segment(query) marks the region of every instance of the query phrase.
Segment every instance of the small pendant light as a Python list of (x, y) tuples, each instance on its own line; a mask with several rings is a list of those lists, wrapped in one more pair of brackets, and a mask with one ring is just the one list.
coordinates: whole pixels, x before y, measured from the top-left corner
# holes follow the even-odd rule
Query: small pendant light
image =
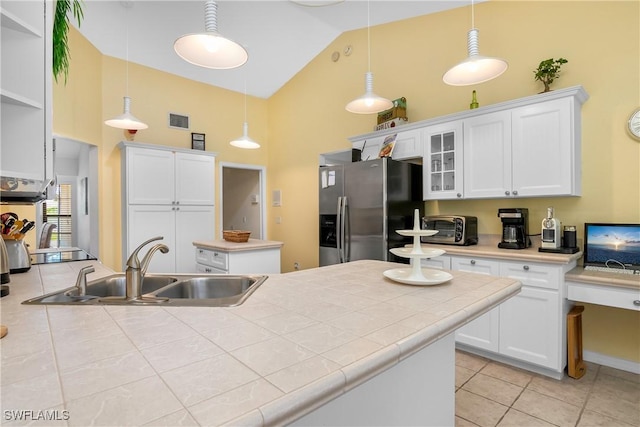
[(247, 99), (246, 82), (245, 80), (244, 95), (244, 115), (243, 132), (243, 136), (239, 138), (235, 139), (230, 142), (230, 145), (234, 146), (238, 148), (249, 149), (255, 149), (260, 148), (260, 144), (253, 140), (248, 136), (247, 108)]
[(248, 53), (242, 46), (218, 33), (217, 26), (217, 2), (211, 0), (207, 0), (205, 4), (205, 32), (183, 35), (174, 42), (174, 50), (181, 58), (190, 63), (202, 67), (214, 69), (230, 69), (239, 67), (245, 64), (248, 59)]
[(107, 120), (104, 123), (109, 126), (127, 130), (138, 130), (147, 129), (148, 125), (141, 121), (131, 114), (131, 99), (128, 95), (129, 87), (129, 57), (128, 34), (128, 13), (126, 10), (131, 2), (121, 2), (125, 10), (125, 29), (126, 51), (126, 94), (123, 98), (124, 103), (123, 108), (123, 114)]
[(373, 92), (373, 75), (371, 71), (371, 57), (370, 36), (370, 18), (369, 1), (367, 1), (367, 32), (368, 54), (368, 70), (365, 76), (365, 94), (350, 102), (345, 107), (347, 111), (358, 114), (368, 114), (377, 113), (394, 107), (392, 101), (377, 95)]
[(443, 76), (444, 83), (454, 86), (462, 86), (482, 83), (498, 77), (506, 71), (508, 67), (508, 63), (504, 60), (499, 58), (487, 57), (479, 55), (478, 42), (478, 31), (475, 27), (474, 22), (474, 4), (472, 0), (471, 6), (472, 16), (472, 28), (468, 33), (468, 58), (448, 70)]

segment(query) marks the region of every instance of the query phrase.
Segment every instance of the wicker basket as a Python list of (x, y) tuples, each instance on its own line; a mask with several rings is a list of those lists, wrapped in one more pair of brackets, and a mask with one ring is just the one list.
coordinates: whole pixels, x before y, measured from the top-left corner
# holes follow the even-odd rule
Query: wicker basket
[(223, 232), (223, 239), (227, 241), (240, 243), (247, 242), (251, 233), (250, 231), (234, 230), (227, 230)]

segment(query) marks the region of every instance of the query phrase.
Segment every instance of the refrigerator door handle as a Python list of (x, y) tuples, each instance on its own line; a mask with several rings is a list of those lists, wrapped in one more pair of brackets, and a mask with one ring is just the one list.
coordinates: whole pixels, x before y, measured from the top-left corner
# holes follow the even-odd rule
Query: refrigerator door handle
[(350, 235), (348, 216), (348, 200), (347, 196), (343, 196), (341, 212), (341, 234), (342, 238), (341, 257), (341, 262), (345, 263), (350, 261), (350, 243), (349, 239)]
[(339, 196), (337, 200), (336, 238), (336, 245), (338, 253), (338, 262), (343, 264), (343, 251), (342, 253), (343, 245), (342, 222), (342, 201), (343, 197)]

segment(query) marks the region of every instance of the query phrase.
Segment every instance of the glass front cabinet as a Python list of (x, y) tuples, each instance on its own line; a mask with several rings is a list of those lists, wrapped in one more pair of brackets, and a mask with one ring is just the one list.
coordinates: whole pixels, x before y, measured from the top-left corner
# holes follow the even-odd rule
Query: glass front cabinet
[(423, 137), (425, 153), (423, 159), (423, 188), (425, 200), (463, 199), (463, 178), (462, 174), (463, 168), (462, 145), (462, 121), (455, 121), (427, 127), (423, 131)]

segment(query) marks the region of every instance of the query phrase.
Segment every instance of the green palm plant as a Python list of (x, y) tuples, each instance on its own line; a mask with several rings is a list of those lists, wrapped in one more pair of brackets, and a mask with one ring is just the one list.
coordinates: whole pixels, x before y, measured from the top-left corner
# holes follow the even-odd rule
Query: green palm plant
[(80, 26), (83, 17), (83, 0), (57, 0), (55, 7), (52, 44), (53, 44), (52, 61), (52, 66), (54, 78), (58, 83), (58, 78), (62, 73), (66, 84), (68, 75), (70, 54), (68, 43), (69, 16), (70, 11)]
[(545, 60), (541, 61), (537, 69), (533, 71), (535, 75), (535, 81), (541, 81), (544, 85), (544, 90), (542, 93), (550, 91), (550, 85), (554, 80), (558, 78), (560, 73), (560, 69), (562, 65), (568, 62), (568, 60), (561, 58), (555, 60), (552, 58)]

